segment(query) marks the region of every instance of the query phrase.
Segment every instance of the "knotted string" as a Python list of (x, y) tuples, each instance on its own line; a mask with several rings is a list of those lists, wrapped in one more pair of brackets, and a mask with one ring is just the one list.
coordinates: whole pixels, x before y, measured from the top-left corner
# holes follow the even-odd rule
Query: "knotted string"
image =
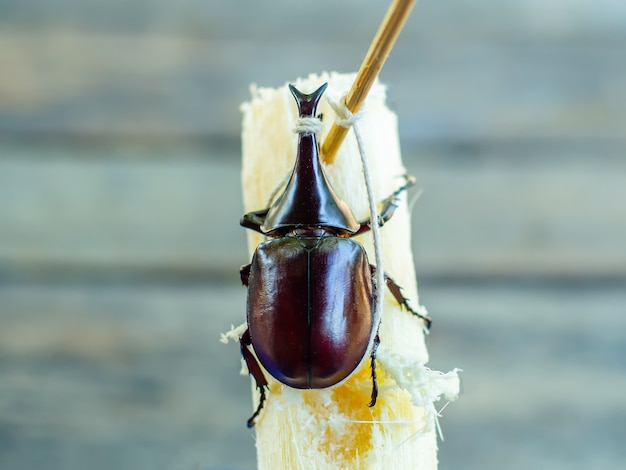
[(352, 113), (345, 104), (345, 95), (338, 101), (327, 98), (328, 103), (336, 114), (336, 122), (339, 126), (348, 128), (352, 127), (355, 135), (360, 154), (370, 210), (370, 226), (372, 233), (374, 244), (376, 267), (375, 288), (376, 286), (375, 325), (377, 326), (382, 315), (384, 295), (385, 277), (379, 227), (379, 219), (376, 204), (373, 193), (373, 185), (370, 174), (369, 167), (364, 144), (358, 122), (364, 114), (364, 107), (356, 113)]
[(301, 133), (305, 135), (317, 134), (321, 132), (322, 128), (322, 122), (319, 118), (315, 117), (300, 117), (296, 122), (293, 129), (292, 129), (294, 133), (299, 134)]

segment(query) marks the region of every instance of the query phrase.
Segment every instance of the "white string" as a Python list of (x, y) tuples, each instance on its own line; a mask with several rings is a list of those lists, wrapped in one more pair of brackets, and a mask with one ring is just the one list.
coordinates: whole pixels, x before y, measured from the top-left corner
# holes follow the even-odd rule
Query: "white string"
[(322, 128), (322, 122), (319, 118), (313, 117), (300, 117), (296, 122), (293, 129), (293, 132), (298, 134), (301, 133), (306, 135), (317, 134), (321, 132)]
[(349, 110), (345, 104), (345, 97), (348, 95), (344, 95), (340, 101), (335, 101), (330, 98), (326, 99), (336, 115), (336, 121), (337, 125), (347, 128), (352, 127), (356, 124), (356, 122), (362, 118), (365, 112), (365, 105), (357, 112), (353, 113)]
[(337, 118), (336, 123), (343, 127), (352, 127), (356, 138), (361, 158), (370, 211), (370, 223), (374, 244), (376, 267), (376, 275), (375, 282), (376, 288), (375, 325), (377, 325), (382, 316), (384, 294), (385, 278), (379, 228), (379, 220), (375, 201), (373, 193), (373, 186), (363, 140), (357, 121), (362, 117), (364, 111), (363, 107), (359, 112), (353, 114), (345, 104), (345, 95), (338, 101), (327, 99)]

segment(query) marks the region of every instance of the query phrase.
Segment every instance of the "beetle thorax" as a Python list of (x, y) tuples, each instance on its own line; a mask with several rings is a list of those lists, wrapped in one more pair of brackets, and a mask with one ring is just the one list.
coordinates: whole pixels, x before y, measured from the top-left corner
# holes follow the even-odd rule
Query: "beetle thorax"
[(317, 238), (328, 236), (331, 236), (343, 238), (350, 238), (351, 233), (344, 231), (338, 230), (333, 227), (311, 226), (300, 226), (292, 229), (288, 232), (280, 236), (294, 237), (299, 238), (303, 237), (310, 238), (316, 237)]
[[(263, 233), (272, 237), (289, 232), (300, 227), (327, 227), (331, 231), (355, 233), (360, 226), (347, 203), (338, 196), (331, 186), (320, 160), (318, 144), (314, 132), (299, 130), (298, 147), (293, 172), (282, 194), (269, 209), (260, 228)], [(300, 118), (314, 119), (317, 104), (326, 86), (324, 85), (308, 96), (290, 85), (290, 90), (296, 99)]]

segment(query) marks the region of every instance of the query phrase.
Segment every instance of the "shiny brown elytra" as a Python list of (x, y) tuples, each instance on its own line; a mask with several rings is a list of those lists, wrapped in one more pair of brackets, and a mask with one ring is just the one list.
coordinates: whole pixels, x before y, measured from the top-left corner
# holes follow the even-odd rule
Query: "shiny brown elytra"
[[(376, 269), (369, 262), (363, 246), (350, 238), (371, 230), (369, 219), (358, 222), (348, 205), (335, 194), (320, 162), (318, 144), (314, 133), (300, 132), (294, 169), (283, 193), (270, 208), (246, 214), (242, 217), (241, 226), (265, 234), (269, 239), (257, 247), (251, 263), (241, 268), (241, 280), (248, 288), (247, 311), (247, 329), (240, 339), (241, 352), (260, 392), (259, 405), (247, 424), (252, 427), (265, 402), (268, 383), (260, 365), (277, 380), (290, 387), (300, 389), (322, 389), (338, 384), (351, 375), (369, 352), (371, 357), (372, 387), (370, 406), (375, 406), (378, 392), (376, 378), (376, 349), (378, 345), (378, 324), (374, 324), (374, 294), (372, 279)], [(327, 85), (307, 95), (290, 85), (301, 118), (314, 117), (319, 100)], [(415, 182), (407, 175), (406, 183), (384, 201), (379, 220), (380, 226), (390, 219), (398, 205), (399, 195)], [(386, 284), (398, 303), (430, 325), (430, 320), (411, 309), (397, 284), (385, 274)]]

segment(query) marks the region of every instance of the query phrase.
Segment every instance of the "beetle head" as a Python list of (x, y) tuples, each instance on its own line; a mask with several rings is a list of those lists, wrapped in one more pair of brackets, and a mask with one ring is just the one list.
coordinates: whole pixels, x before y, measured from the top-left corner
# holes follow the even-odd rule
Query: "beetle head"
[[(302, 227), (328, 227), (340, 233), (354, 233), (360, 226), (348, 205), (336, 195), (327, 178), (320, 161), (318, 144), (314, 133), (300, 132), (299, 138), (296, 162), (290, 179), (283, 193), (270, 209), (261, 230), (268, 235), (285, 233), (295, 228)], [(297, 103), (300, 117), (314, 117), (319, 100), (327, 85), (325, 84), (311, 94), (304, 94), (291, 85), (289, 87)]]

